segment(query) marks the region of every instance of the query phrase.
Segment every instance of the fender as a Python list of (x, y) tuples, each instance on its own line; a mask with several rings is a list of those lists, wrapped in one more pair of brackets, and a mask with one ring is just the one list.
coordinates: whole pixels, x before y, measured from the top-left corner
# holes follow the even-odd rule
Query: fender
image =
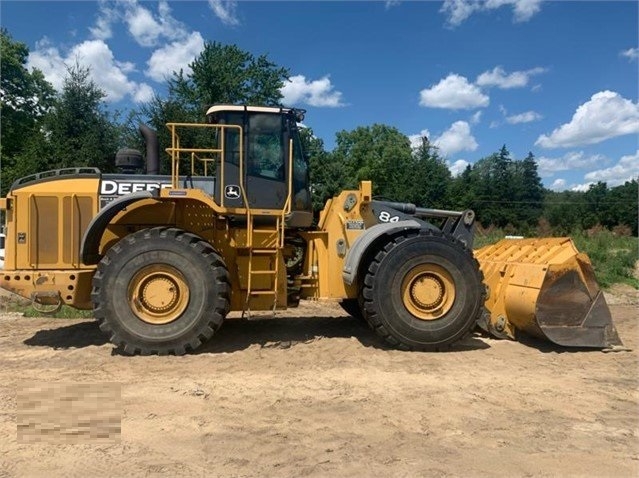
[(371, 245), (377, 241), (380, 237), (393, 235), (399, 232), (410, 230), (418, 230), (430, 225), (413, 219), (389, 223), (376, 224), (367, 230), (354, 241), (353, 245), (349, 250), (345, 260), (342, 274), (344, 282), (348, 285), (352, 285), (357, 277), (360, 263)]
[(100, 261), (99, 248), (100, 241), (105, 229), (114, 217), (121, 211), (133, 203), (141, 200), (160, 197), (157, 189), (152, 191), (143, 191), (127, 194), (111, 202), (98, 213), (90, 222), (84, 234), (81, 245), (81, 254), (82, 262), (87, 265), (96, 264)]

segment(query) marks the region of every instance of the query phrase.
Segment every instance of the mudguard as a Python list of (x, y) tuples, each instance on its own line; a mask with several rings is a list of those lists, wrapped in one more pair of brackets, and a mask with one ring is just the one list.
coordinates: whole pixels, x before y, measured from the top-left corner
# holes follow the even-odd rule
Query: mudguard
[(100, 261), (99, 248), (100, 239), (106, 227), (117, 214), (129, 205), (141, 200), (153, 198), (160, 196), (157, 189), (152, 191), (142, 191), (128, 194), (112, 201), (97, 214), (90, 222), (83, 236), (81, 247), (81, 254), (82, 262), (87, 265), (94, 264)]
[(416, 220), (405, 220), (403, 221), (377, 224), (368, 229), (355, 240), (348, 252), (345, 260), (342, 274), (344, 282), (348, 285), (352, 285), (356, 280), (361, 260), (371, 245), (377, 241), (380, 237), (393, 235), (399, 232), (409, 230), (420, 230), (425, 224)]

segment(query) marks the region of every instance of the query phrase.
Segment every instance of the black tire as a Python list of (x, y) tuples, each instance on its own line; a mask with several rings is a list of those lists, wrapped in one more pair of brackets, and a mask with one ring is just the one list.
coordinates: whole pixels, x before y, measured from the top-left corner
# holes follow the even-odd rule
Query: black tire
[(362, 291), (364, 317), (375, 332), (395, 347), (406, 350), (432, 351), (445, 349), (466, 336), (475, 326), (483, 308), (485, 292), (479, 267), (471, 252), (459, 241), (438, 231), (421, 231), (418, 235), (394, 237), (379, 251), (369, 265), (364, 280)]
[(128, 355), (171, 354), (180, 355), (193, 350), (209, 339), (221, 325), (229, 309), (229, 299), (230, 289), (227, 269), (222, 259), (208, 243), (192, 234), (173, 228), (158, 227), (139, 231), (124, 238), (111, 248), (99, 263), (93, 279), (92, 298), (95, 316), (100, 325), (100, 329), (108, 335), (111, 342)]
[(361, 308), (360, 309), (360, 304), (358, 299), (343, 299), (340, 303), (341, 308), (348, 314), (357, 319), (364, 320)]

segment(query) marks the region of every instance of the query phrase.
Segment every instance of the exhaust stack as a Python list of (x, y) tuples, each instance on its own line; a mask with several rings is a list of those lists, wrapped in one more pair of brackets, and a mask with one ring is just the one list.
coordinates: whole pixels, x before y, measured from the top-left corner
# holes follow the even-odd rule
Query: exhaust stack
[(139, 124), (139, 131), (145, 140), (146, 146), (146, 175), (155, 175), (159, 174), (159, 142), (156, 132), (145, 124)]

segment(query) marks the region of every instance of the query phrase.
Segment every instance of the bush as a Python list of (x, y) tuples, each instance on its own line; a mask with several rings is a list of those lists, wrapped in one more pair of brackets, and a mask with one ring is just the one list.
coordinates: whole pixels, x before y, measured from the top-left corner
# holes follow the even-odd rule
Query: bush
[(619, 235), (602, 228), (593, 228), (585, 233), (572, 236), (579, 250), (587, 254), (590, 258), (598, 281), (601, 287), (607, 288), (616, 283), (625, 283), (639, 290), (639, 279), (635, 275), (636, 264), (639, 259), (639, 238)]

